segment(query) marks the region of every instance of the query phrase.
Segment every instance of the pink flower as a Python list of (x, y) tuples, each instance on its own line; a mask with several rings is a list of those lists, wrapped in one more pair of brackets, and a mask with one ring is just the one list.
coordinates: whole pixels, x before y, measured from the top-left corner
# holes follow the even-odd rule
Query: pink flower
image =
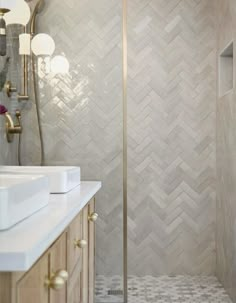
[(6, 113), (8, 111), (6, 107), (0, 104), (0, 115), (2, 115)]

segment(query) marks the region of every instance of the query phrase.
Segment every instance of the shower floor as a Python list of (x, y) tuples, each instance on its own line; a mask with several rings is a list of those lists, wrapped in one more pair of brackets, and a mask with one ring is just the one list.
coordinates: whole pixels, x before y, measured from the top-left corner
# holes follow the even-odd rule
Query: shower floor
[[(222, 286), (215, 277), (201, 276), (167, 276), (153, 277), (149, 276), (141, 277), (130, 276), (128, 279), (128, 287), (129, 291), (128, 296), (128, 303), (205, 303), (233, 303)], [(121, 291), (122, 287), (122, 278), (118, 276), (111, 277), (97, 276), (96, 283), (96, 303), (118, 303), (123, 302)]]

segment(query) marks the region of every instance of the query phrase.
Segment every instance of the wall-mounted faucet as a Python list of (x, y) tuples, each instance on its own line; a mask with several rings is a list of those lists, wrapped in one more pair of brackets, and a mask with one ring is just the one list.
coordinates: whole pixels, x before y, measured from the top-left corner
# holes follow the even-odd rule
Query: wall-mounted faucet
[(6, 130), (7, 140), (9, 143), (13, 142), (14, 136), (16, 134), (21, 134), (22, 132), (21, 118), (21, 114), (20, 111), (17, 110), (15, 115), (17, 119), (17, 123), (15, 124), (10, 113), (6, 112), (5, 114), (6, 122)]

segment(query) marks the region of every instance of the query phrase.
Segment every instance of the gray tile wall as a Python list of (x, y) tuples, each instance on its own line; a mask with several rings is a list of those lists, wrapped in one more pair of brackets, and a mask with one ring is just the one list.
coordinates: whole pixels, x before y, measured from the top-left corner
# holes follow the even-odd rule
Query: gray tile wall
[[(227, 95), (218, 98), (217, 107), (217, 274), (223, 284), (231, 296), (234, 302), (236, 302), (236, 227), (236, 205), (235, 201), (236, 193), (236, 159), (235, 155), (236, 137), (236, 101), (236, 64), (234, 59), (234, 88)], [(233, 39), (234, 43), (234, 57), (235, 55), (236, 27), (236, 2), (233, 0), (220, 0), (217, 2), (218, 6), (218, 47), (218, 57), (222, 51)]]
[(49, 75), (40, 80), (40, 98), (46, 153), (46, 163), (52, 165), (80, 165), (82, 170), (82, 179), (87, 180), (102, 180), (103, 186), (97, 198), (97, 208), (100, 218), (97, 224), (97, 272), (106, 275), (122, 275), (122, 246), (123, 242), (122, 219), (122, 114), (122, 55), (121, 44), (122, 2), (115, 0), (80, 0), (64, 1), (52, 0), (47, 2), (39, 22), (39, 31), (50, 33), (54, 39), (56, 44), (55, 55), (64, 54), (70, 62), (70, 75), (53, 77)]
[[(13, 25), (13, 26), (8, 27), (7, 33), (7, 56), (0, 57), (0, 70), (2, 71), (7, 57), (10, 57), (10, 63), (8, 73), (7, 80), (11, 80), (14, 87), (19, 87), (20, 71), (20, 59), (18, 49), (19, 49), (18, 34), (22, 32), (22, 27)], [(17, 157), (16, 153), (17, 147), (17, 140), (10, 144), (7, 143), (5, 135), (5, 118), (0, 116), (0, 165), (5, 164), (17, 164)], [(15, 93), (10, 100), (4, 91), (0, 91), (0, 104), (5, 105), (10, 112), (14, 115), (15, 110), (22, 107), (22, 105), (18, 104)]]
[[(129, 124), (128, 128), (129, 142), (129, 273), (135, 275), (153, 275), (173, 273), (210, 274), (215, 272), (215, 67), (215, 47), (214, 14), (211, 0), (171, 0), (136, 0), (128, 2), (129, 68), (128, 112)], [(64, 54), (69, 59), (71, 66), (69, 75), (53, 77), (49, 74), (39, 80), (41, 111), (46, 151), (46, 165), (81, 165), (84, 179), (97, 179), (103, 181), (103, 189), (98, 197), (97, 205), (100, 216), (97, 229), (97, 272), (102, 275), (122, 274), (122, 87), (121, 24), (122, 12), (121, 1), (111, 0), (94, 1), (90, 0), (74, 0), (66, 1), (48, 0), (38, 22), (40, 32), (50, 32), (56, 43), (56, 54)], [(30, 103), (24, 111), (23, 164), (39, 164), (39, 143), (34, 104)], [(14, 147), (9, 148), (4, 145), (0, 161), (4, 163), (15, 163)]]
[(135, 0), (128, 2), (128, 61), (129, 67), (128, 71), (129, 151), (129, 271), (131, 275), (186, 274), (213, 274), (215, 270), (215, 129), (216, 88), (215, 21), (214, 1), (198, 0), (194, 1), (178, 0)]

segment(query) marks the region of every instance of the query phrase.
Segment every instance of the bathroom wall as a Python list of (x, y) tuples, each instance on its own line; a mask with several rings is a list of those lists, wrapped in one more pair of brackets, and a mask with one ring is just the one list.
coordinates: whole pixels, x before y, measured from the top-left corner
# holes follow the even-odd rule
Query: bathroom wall
[[(129, 253), (128, 258), (129, 274), (141, 275), (176, 274), (211, 274), (215, 272), (215, 110), (216, 73), (215, 37), (213, 0), (137, 0), (128, 2), (128, 53), (129, 57), (128, 84), (128, 155)], [(66, 1), (48, 0), (38, 21), (39, 32), (49, 32), (56, 42), (56, 54), (64, 54), (71, 64), (69, 75), (63, 76), (46, 75), (39, 77), (40, 103), (47, 165), (81, 165), (83, 180), (103, 180), (103, 188), (97, 198), (97, 207), (100, 217), (97, 226), (97, 273), (108, 276), (122, 274), (122, 104), (122, 41), (121, 36), (122, 2), (114, 0), (72, 0)], [(34, 103), (23, 105), (23, 119), (24, 131), (22, 139), (22, 164), (39, 164), (39, 142)], [(16, 163), (15, 151), (16, 145), (9, 147), (1, 143), (1, 154), (0, 163)]]
[[(97, 1), (89, 0), (72, 0), (64, 2), (46, 0), (43, 12), (39, 15), (37, 31), (51, 34), (56, 44), (55, 55), (65, 55), (70, 63), (70, 71), (68, 75), (46, 75), (40, 72), (38, 76), (40, 104), (45, 150), (45, 165), (81, 165), (83, 180), (99, 180), (103, 181), (103, 187), (97, 197), (97, 210), (100, 216), (97, 225), (97, 256), (96, 261), (97, 273), (101, 275), (123, 275), (123, 231), (122, 208), (123, 204), (122, 181), (122, 51), (122, 2), (114, 0), (101, 0)], [(13, 115), (16, 108), (22, 109), (23, 131), (21, 149), (21, 160), (23, 165), (40, 165), (40, 147), (39, 136), (33, 91), (30, 88), (30, 98), (29, 102), (18, 103), (15, 94), (10, 100), (2, 93), (1, 103), (5, 104)], [(0, 121), (0, 165), (4, 164), (13, 165), (18, 163), (17, 155), (18, 141), (17, 136), (12, 144), (6, 143), (4, 121), (3, 116)], [(19, 45), (11, 45), (12, 41), (10, 34), (14, 35), (16, 41), (21, 29), (11, 26), (11, 30), (8, 34), (9, 46), (8, 50), (14, 60), (11, 64), (8, 78), (20, 89), (20, 58), (18, 54)], [(32, 76), (28, 81), (32, 88)], [(29, 4), (34, 8), (35, 0)]]
[[(10, 57), (10, 61), (6, 80), (11, 80), (14, 87), (19, 87), (20, 73), (20, 59), (18, 50), (19, 48), (19, 42), (18, 37), (19, 33), (21, 33), (23, 29), (19, 26), (14, 25), (7, 28), (7, 55), (3, 57), (0, 57), (0, 72), (3, 70), (7, 57)], [(8, 164), (8, 165), (17, 163), (17, 154), (16, 152), (17, 148), (17, 140), (10, 144), (8, 144), (6, 139), (5, 132), (5, 121), (4, 117), (0, 117), (0, 165)], [(0, 104), (5, 105), (8, 110), (14, 115), (15, 110), (21, 107), (16, 99), (16, 94), (12, 94), (12, 98), (9, 99), (6, 94), (2, 89), (0, 95)], [(1, 75), (1, 79), (0, 80), (2, 84), (4, 76), (5, 75)]]
[[(222, 97), (218, 97), (217, 106), (217, 274), (223, 284), (233, 299), (233, 302), (236, 302), (236, 218), (236, 206), (235, 202), (236, 192), (236, 159), (235, 155), (236, 145), (236, 82), (236, 64), (234, 58), (234, 70), (233, 89)], [(231, 41), (236, 41), (236, 2), (233, 0), (218, 0), (217, 36), (217, 42), (218, 56)], [(234, 45), (234, 56), (235, 54), (235, 43)]]
[(129, 253), (128, 257), (129, 273), (133, 275), (184, 274), (214, 274), (216, 261), (215, 244), (215, 128), (216, 86), (215, 21), (214, 0), (171, 0), (137, 0), (128, 2), (128, 109), (129, 127), (128, 125), (129, 145), (128, 155), (129, 163), (128, 191), (129, 195), (129, 230), (128, 235)]
[(97, 197), (97, 210), (100, 217), (97, 223), (97, 255), (96, 259), (97, 273), (101, 275), (121, 275), (123, 260), (123, 233), (122, 208), (123, 204), (122, 185), (122, 53), (121, 45), (122, 11), (122, 2), (115, 0), (76, 0), (64, 1), (53, 0), (47, 1), (38, 21), (38, 32), (50, 32), (56, 43), (55, 55), (65, 55), (70, 63), (70, 71), (68, 75), (55, 76), (50, 74), (39, 78), (41, 115), (42, 116), (46, 161), (46, 165), (81, 165), (83, 180), (99, 180), (103, 181), (103, 187)]

